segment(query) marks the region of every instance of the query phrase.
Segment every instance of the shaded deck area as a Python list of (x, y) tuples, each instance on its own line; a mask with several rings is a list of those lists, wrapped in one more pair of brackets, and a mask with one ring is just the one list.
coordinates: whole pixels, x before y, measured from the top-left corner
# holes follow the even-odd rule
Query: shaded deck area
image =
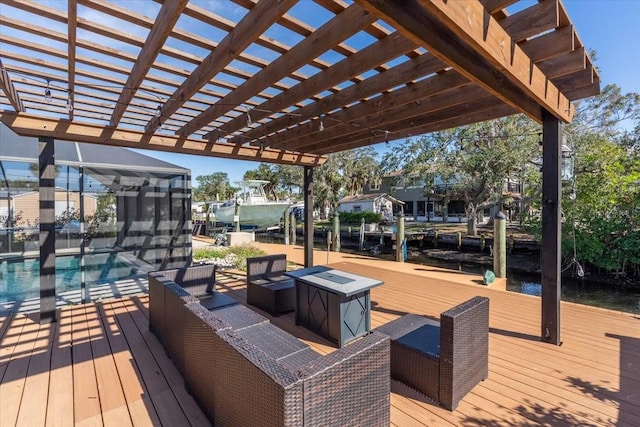
[[(393, 425), (477, 425), (488, 426), (527, 425), (640, 426), (640, 319), (632, 315), (568, 303), (562, 303), (562, 346), (540, 343), (540, 302), (537, 298), (474, 285), (474, 277), (455, 272), (432, 271), (431, 267), (387, 262), (350, 255), (330, 254), (329, 261), (336, 268), (383, 280), (386, 284), (372, 290), (372, 323), (374, 328), (410, 311), (437, 319), (440, 312), (475, 295), (486, 295), (490, 300), (489, 378), (474, 388), (453, 412), (446, 411), (399, 383), (392, 381), (391, 418)], [(182, 379), (147, 326), (148, 295), (142, 295), (61, 308), (58, 324), (40, 325), (31, 317), (22, 315), (0, 318), (0, 425), (166, 425), (208, 425), (205, 417), (185, 390)], [(273, 323), (304, 340), (320, 352), (330, 352), (335, 348), (323, 338), (294, 324), (293, 313), (271, 319)], [(244, 275), (232, 272), (222, 272), (217, 289), (245, 303)], [(302, 249), (273, 245), (268, 251), (283, 249), (294, 262)], [(318, 253), (315, 263), (322, 264), (327, 254)]]

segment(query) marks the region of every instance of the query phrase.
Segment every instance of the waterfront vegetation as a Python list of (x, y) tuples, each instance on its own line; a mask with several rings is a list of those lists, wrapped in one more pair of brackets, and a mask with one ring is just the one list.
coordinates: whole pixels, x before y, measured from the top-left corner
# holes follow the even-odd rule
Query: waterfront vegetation
[[(445, 203), (449, 200), (464, 200), (467, 221), (465, 234), (477, 235), (481, 211), (497, 204), (505, 210), (519, 210), (520, 214), (514, 218), (522, 228), (517, 232), (526, 232), (536, 238), (540, 237), (542, 133), (541, 126), (524, 116), (520, 115), (437, 132), (403, 141), (391, 141), (381, 156), (372, 146), (330, 154), (326, 163), (314, 173), (314, 209), (322, 214), (335, 211), (339, 200), (344, 196), (360, 194), (367, 184), (380, 183), (381, 176), (395, 172), (399, 179), (410, 175), (433, 185), (424, 187), (425, 195), (437, 193)], [(577, 274), (598, 275), (607, 278), (624, 279), (620, 283), (638, 284), (640, 276), (640, 93), (623, 94), (617, 85), (608, 85), (598, 96), (579, 102), (573, 121), (563, 130), (573, 163), (573, 178), (563, 183), (562, 206), (563, 222), (562, 231), (563, 269), (572, 270)], [(265, 179), (272, 183), (271, 191), (282, 199), (299, 200), (302, 186), (302, 171), (299, 167), (261, 164), (257, 170), (248, 171), (246, 177)], [(218, 183), (214, 186), (194, 190), (194, 199), (212, 200), (217, 193), (223, 193), (229, 187), (224, 175), (202, 181)], [(504, 181), (516, 178), (524, 187), (521, 197), (503, 191)]]
[(222, 246), (199, 248), (194, 248), (193, 253), (193, 262), (212, 262), (242, 270), (246, 270), (246, 258), (266, 255), (266, 252), (252, 245), (240, 245), (236, 246)]

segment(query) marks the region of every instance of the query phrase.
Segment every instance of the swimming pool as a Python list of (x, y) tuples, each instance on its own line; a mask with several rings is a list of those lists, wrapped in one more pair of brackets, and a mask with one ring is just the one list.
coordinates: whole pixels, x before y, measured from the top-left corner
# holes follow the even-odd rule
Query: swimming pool
[[(15, 301), (22, 301), (27, 299), (39, 297), (40, 285), (39, 259), (8, 260), (0, 261), (0, 303)], [(104, 254), (93, 254), (85, 256), (85, 282), (87, 288), (109, 283), (138, 275), (138, 267), (120, 259), (116, 253), (106, 253)], [(80, 290), (82, 279), (79, 256), (57, 256), (56, 261), (56, 295), (69, 291)]]

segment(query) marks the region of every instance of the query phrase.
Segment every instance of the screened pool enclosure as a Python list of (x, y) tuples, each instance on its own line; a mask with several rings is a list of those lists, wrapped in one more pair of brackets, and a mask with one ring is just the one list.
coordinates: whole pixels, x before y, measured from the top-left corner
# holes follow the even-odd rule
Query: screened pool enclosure
[(138, 292), (146, 286), (146, 271), (183, 266), (191, 263), (190, 170), (146, 156), (124, 148), (60, 141), (55, 142), (53, 202), (41, 204), (41, 183), (39, 171), (39, 142), (37, 138), (20, 137), (0, 124), (0, 312), (38, 310), (39, 306), (42, 249), (40, 215), (43, 209), (54, 209), (55, 227), (55, 282), (57, 305), (95, 300), (103, 297)]

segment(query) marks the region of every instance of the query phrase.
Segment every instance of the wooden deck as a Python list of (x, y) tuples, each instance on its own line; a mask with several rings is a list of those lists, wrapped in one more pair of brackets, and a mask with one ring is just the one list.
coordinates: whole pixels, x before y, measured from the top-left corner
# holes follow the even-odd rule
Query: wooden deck
[[(392, 382), (391, 423), (398, 426), (425, 425), (499, 426), (526, 425), (640, 426), (640, 318), (627, 314), (572, 304), (562, 304), (562, 347), (541, 343), (539, 339), (540, 299), (474, 285), (468, 276), (452, 272), (431, 271), (430, 267), (389, 263), (359, 257), (332, 255), (330, 260), (337, 268), (381, 279), (386, 284), (372, 290), (372, 322), (375, 327), (405, 313), (417, 313), (436, 318), (440, 312), (474, 295), (484, 295), (490, 297), (490, 337), (489, 378), (474, 388), (453, 412), (446, 411), (399, 383)], [(40, 325), (31, 317), (23, 315), (0, 318), (0, 426), (129, 425), (208, 425), (205, 417), (185, 390), (182, 379), (147, 326), (147, 296), (143, 295), (62, 308), (56, 325)], [(335, 350), (326, 340), (303, 328), (294, 326), (293, 314), (271, 319), (273, 323), (304, 340), (322, 353)], [(245, 302), (245, 289), (242, 274), (223, 273), (217, 289)]]

